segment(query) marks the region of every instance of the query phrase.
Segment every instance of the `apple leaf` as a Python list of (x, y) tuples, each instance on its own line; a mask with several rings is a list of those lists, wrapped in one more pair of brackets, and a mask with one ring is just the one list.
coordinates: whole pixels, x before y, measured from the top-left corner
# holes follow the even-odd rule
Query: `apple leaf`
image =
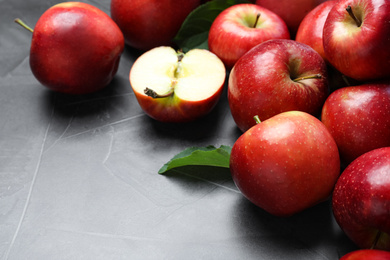
[(229, 168), (229, 163), (230, 155), (232, 147), (223, 145), (218, 148), (213, 146), (201, 147), (194, 147), (188, 148), (177, 154), (158, 171), (159, 174), (164, 174), (170, 170), (178, 167), (187, 166), (205, 166), (218, 167)]
[(173, 41), (177, 46), (185, 52), (195, 48), (208, 49), (208, 33), (212, 23), (217, 16), (221, 12), (225, 9), (233, 5), (243, 3), (251, 3), (246, 0), (211, 0), (200, 6), (190, 13), (185, 20), (182, 25), (179, 31), (174, 38)]

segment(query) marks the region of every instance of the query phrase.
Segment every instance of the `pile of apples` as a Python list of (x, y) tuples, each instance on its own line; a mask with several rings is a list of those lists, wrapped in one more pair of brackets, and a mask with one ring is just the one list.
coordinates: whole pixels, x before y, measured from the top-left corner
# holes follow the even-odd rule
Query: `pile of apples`
[(115, 75), (125, 44), (143, 52), (130, 69), (129, 80), (139, 104), (146, 114), (159, 121), (180, 123), (192, 121), (207, 115), (220, 100), (226, 81), (229, 107), (234, 120), (242, 134), (233, 146), (230, 158), (230, 167), (234, 182), (246, 198), (274, 216), (290, 216), (331, 198), (335, 219), (347, 235), (363, 250), (346, 255), (343, 259), (369, 259), (369, 255), (383, 254), (389, 260), (390, 239), (390, 0), (295, 0), (255, 0), (245, 4), (235, 4), (219, 13), (208, 31), (208, 49), (193, 49), (185, 53), (176, 49), (172, 41), (186, 18), (191, 12), (209, 0), (111, 0), (111, 17), (97, 8), (85, 3), (71, 2), (57, 4), (46, 11), (37, 22), (33, 32), (30, 54), (30, 66), (35, 77), (45, 86), (53, 90), (69, 94), (86, 94), (99, 90), (108, 85)]

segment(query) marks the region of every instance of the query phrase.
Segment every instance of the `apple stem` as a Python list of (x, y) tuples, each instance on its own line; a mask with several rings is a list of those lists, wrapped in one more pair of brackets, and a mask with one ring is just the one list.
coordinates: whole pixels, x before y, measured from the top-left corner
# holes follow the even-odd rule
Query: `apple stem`
[(341, 76), (343, 80), (347, 86), (351, 86), (351, 84), (348, 79), (345, 75), (343, 75)]
[(164, 98), (172, 96), (172, 95), (174, 92), (172, 87), (167, 93), (163, 94), (159, 94), (155, 91), (149, 88), (145, 88), (144, 92), (146, 95), (151, 97), (155, 99), (156, 98)]
[(259, 19), (261, 15), (261, 13), (259, 13), (256, 15), (256, 19), (255, 22), (253, 26), (253, 28), (256, 28), (258, 24)]
[(257, 124), (261, 123), (261, 121), (258, 115), (257, 115), (253, 117), (256, 123)]
[(320, 74), (315, 74), (313, 75), (305, 76), (294, 79), (292, 80), (295, 82), (302, 81), (300, 80), (313, 79), (321, 79), (322, 77), (322, 75)]
[(377, 233), (372, 245), (371, 244), (371, 248), (369, 249), (374, 249), (376, 246), (382, 233), (381, 231), (377, 231), (379, 232)]
[(33, 31), (33, 29), (23, 22), (21, 19), (17, 18), (13, 21), (16, 23), (20, 25), (24, 28), (28, 30), (32, 33)]
[(351, 17), (356, 23), (358, 27), (360, 27), (362, 23), (355, 15), (353, 12), (351, 5), (350, 7), (349, 5), (346, 9), (346, 10)]

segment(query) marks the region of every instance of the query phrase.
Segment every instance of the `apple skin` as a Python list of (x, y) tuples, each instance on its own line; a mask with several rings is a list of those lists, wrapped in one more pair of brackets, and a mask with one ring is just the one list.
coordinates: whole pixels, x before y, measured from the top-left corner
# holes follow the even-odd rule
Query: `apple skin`
[(323, 30), (326, 19), (329, 13), (332, 8), (337, 2), (337, 0), (329, 0), (320, 4), (308, 13), (302, 21), (299, 26), (295, 39), (297, 41), (308, 45), (320, 54), (322, 58), (326, 61), (328, 70), (330, 93), (337, 89), (358, 83), (359, 82), (344, 75), (332, 66), (327, 60), (323, 46)]
[[(269, 40), (254, 47), (239, 59), (231, 71), (229, 76), (228, 87), (228, 99), (231, 112), (235, 122), (243, 133), (255, 124), (253, 116), (258, 115), (261, 121), (262, 121), (282, 112), (294, 110), (300, 110), (315, 115), (320, 114), (322, 106), (329, 94), (327, 69), (326, 64), (319, 54), (310, 47), (304, 44), (292, 40), (277, 39), (273, 40)], [(298, 82), (291, 80), (299, 77), (313, 75), (320, 74), (321, 78), (302, 80)]]
[(322, 111), (321, 120), (329, 130), (338, 145), (342, 161), (348, 164), (359, 156), (371, 150), (382, 147), (390, 146), (390, 82), (380, 82), (363, 84), (358, 86), (353, 86), (341, 88), (333, 92), (327, 99), (324, 104)]
[(124, 48), (124, 38), (122, 33), (119, 28), (109, 16), (99, 9), (89, 4), (77, 2), (67, 2), (58, 4), (53, 6), (43, 13), (37, 22), (33, 32), (30, 53), (30, 65), (32, 72), (39, 82), (50, 89), (56, 91), (75, 95), (91, 93), (101, 89), (108, 85), (116, 74), (122, 52)]
[(134, 48), (145, 51), (160, 46), (172, 46), (172, 40), (180, 28), (187, 15), (201, 4), (201, 0), (188, 0), (184, 1), (170, 0), (111, 0), (111, 18), (117, 23), (124, 35), (126, 44)]
[[(177, 64), (177, 51), (170, 47), (166, 46), (161, 46), (152, 49), (142, 54), (134, 63), (130, 71), (129, 80), (135, 95), (140, 106), (147, 115), (158, 121), (166, 123), (182, 123), (194, 121), (210, 113), (218, 102), (222, 94), (225, 85), (226, 75), (226, 70), (222, 61), (214, 54), (208, 50), (200, 49), (193, 49), (185, 53), (181, 61), (181, 75), (175, 79), (172, 72)], [(166, 84), (177, 84), (173, 88), (174, 92), (170, 96), (161, 98), (154, 98), (148, 95), (143, 91), (147, 87), (153, 89)], [(183, 89), (192, 89), (192, 91), (201, 91), (202, 87), (212, 91), (207, 93), (201, 98), (193, 98), (197, 93), (192, 92), (185, 97), (178, 92), (183, 93)], [(157, 78), (153, 78), (152, 72), (157, 76)], [(160, 62), (154, 62), (157, 58)]]
[(308, 45), (318, 52), (325, 61), (326, 58), (323, 46), (323, 30), (326, 19), (331, 9), (337, 2), (337, 0), (330, 0), (322, 3), (317, 6), (313, 9), (307, 14), (299, 25), (295, 39), (297, 41)]
[[(284, 21), (278, 16), (267, 9), (254, 4), (238, 4), (230, 7), (221, 12), (216, 18), (210, 27), (208, 41), (209, 50), (216, 54), (224, 63), (227, 68), (230, 70), (239, 58), (253, 47), (267, 40), (274, 39), (290, 39), (290, 35), (287, 27)], [(256, 21), (257, 14), (261, 14), (257, 23), (256, 28), (253, 27)]]
[[(332, 199), (332, 206), (335, 219), (341, 228), (350, 239), (358, 246), (363, 249), (374, 248), (389, 251), (390, 249), (390, 146), (373, 150), (360, 156), (347, 166), (336, 183)], [(376, 238), (379, 233), (379, 239)]]
[(382, 250), (372, 249), (359, 249), (361, 250), (356, 250), (348, 253), (340, 258), (340, 260), (386, 260), (390, 259), (390, 252)]
[(281, 17), (286, 23), (290, 31), (291, 36), (295, 37), (295, 35), (301, 22), (308, 13), (318, 5), (327, 0), (294, 0), (293, 5), (291, 0), (281, 0), (277, 1), (273, 0), (257, 0), (255, 3), (268, 9), (272, 11)]
[(340, 174), (340, 161), (336, 144), (329, 132), (319, 119), (307, 113), (299, 111), (289, 111), (277, 115), (255, 125), (237, 139), (232, 148), (230, 160), (230, 168), (233, 179), (237, 187), (248, 200), (273, 215), (285, 217), (295, 214), (328, 199)]
[(216, 92), (216, 94), (206, 99), (201, 102), (182, 100), (177, 99), (172, 102), (167, 102), (167, 100), (157, 100), (145, 95), (135, 93), (138, 102), (141, 107), (146, 114), (152, 118), (158, 121), (165, 123), (185, 123), (189, 122), (194, 121), (208, 114), (214, 108), (221, 96), (222, 92), (222, 85), (220, 91)]
[[(390, 77), (390, 14), (390, 1), (360, 0), (339, 0), (333, 7), (328, 16), (324, 25), (323, 34), (323, 42), (325, 54), (329, 62), (338, 70), (345, 75), (354, 79), (364, 81)], [(351, 6), (352, 10), (359, 19), (362, 20), (362, 24), (359, 28), (346, 10), (347, 6)]]

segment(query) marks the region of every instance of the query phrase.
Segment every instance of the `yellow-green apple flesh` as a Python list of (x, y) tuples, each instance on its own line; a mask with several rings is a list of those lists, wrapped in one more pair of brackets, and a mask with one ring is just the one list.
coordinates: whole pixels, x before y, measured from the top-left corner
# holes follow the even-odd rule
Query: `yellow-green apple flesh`
[(361, 248), (365, 249), (372, 248), (390, 251), (390, 150), (390, 146), (373, 150), (360, 156), (347, 166), (336, 183), (332, 198), (332, 206), (335, 219), (341, 228), (349, 238)]
[(117, 23), (124, 35), (126, 44), (134, 48), (145, 51), (160, 46), (171, 46), (173, 39), (179, 30), (183, 22), (190, 12), (191, 12), (201, 4), (201, 0), (187, 0), (183, 1), (171, 0), (111, 0), (111, 18)]
[(324, 25), (323, 34), (323, 45), (326, 58), (335, 68), (343, 74), (354, 79), (364, 81), (390, 77), (390, 1), (386, 0), (340, 0), (331, 9)]
[(272, 11), (281, 17), (286, 23), (290, 31), (291, 36), (294, 37), (296, 33), (301, 22), (308, 13), (318, 5), (327, 0), (281, 0), (277, 1), (273, 0), (257, 0), (255, 3), (268, 9)]
[(361, 250), (356, 250), (348, 253), (341, 257), (340, 260), (386, 260), (390, 259), (390, 253), (389, 251), (374, 249), (359, 249)]
[(371, 150), (382, 147), (390, 146), (390, 82), (383, 82), (379, 83), (372, 83), (341, 88), (333, 92), (327, 99), (324, 104), (322, 111), (321, 120), (327, 127), (337, 143), (342, 161), (347, 164), (354, 160), (359, 156)]
[(255, 124), (253, 116), (258, 115), (261, 121), (269, 118), (279, 113), (294, 110), (304, 111), (313, 115), (319, 115), (323, 105), (329, 93), (327, 68), (325, 62), (317, 52), (307, 45), (292, 40), (276, 39), (274, 40), (269, 40), (254, 47), (240, 58), (236, 63), (230, 73), (228, 84), (228, 99), (231, 112), (235, 122), (240, 130), (244, 132)]
[(257, 124), (241, 135), (234, 144), (231, 151), (230, 164), (231, 174), (236, 185), (245, 197), (254, 204), (273, 215), (285, 217), (293, 215), (328, 199), (340, 174), (340, 161), (336, 143), (326, 128), (319, 119), (307, 113), (299, 111), (289, 111), (277, 115)]
[(230, 7), (221, 12), (212, 23), (209, 32), (208, 42), (209, 50), (216, 54), (224, 63), (227, 68), (231, 69), (237, 60), (248, 51), (255, 46), (265, 41), (272, 39), (290, 39), (290, 35), (287, 27), (284, 21), (274, 13), (267, 9), (254, 4), (238, 4)]
[(171, 47), (163, 46), (154, 48), (144, 53), (136, 60), (131, 69), (129, 77), (131, 86), (142, 109), (151, 117), (162, 122), (186, 122), (195, 120), (206, 115), (212, 110), (219, 100), (222, 93), (226, 76), (226, 70), (222, 61), (214, 54), (208, 50), (200, 49), (193, 49), (186, 53), (178, 52)]
[(124, 48), (124, 38), (122, 33), (119, 28), (109, 16), (98, 8), (88, 4), (79, 2), (65, 2), (53, 6), (44, 12), (38, 20), (33, 31), (30, 52), (30, 65), (32, 72), (39, 82), (50, 89), (56, 91), (74, 95), (90, 93), (101, 89), (108, 85), (116, 74), (122, 52)]

